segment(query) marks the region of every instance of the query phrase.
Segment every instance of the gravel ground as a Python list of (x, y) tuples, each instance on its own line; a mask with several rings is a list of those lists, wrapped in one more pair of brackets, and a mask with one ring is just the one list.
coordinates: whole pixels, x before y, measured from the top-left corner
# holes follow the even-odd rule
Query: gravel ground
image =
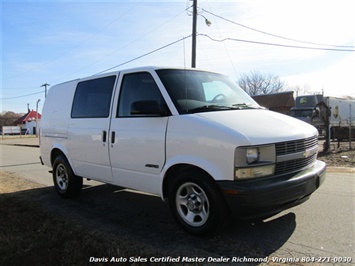
[(318, 159), (324, 161), (327, 165), (329, 167), (348, 167), (355, 168), (355, 142), (352, 143), (352, 150), (349, 149), (349, 143), (347, 142), (342, 142), (338, 144), (337, 142), (331, 142), (330, 148), (330, 152), (326, 153), (322, 152), (322, 149), (323, 141), (320, 141), (319, 145), (320, 149), (320, 152), (318, 156)]

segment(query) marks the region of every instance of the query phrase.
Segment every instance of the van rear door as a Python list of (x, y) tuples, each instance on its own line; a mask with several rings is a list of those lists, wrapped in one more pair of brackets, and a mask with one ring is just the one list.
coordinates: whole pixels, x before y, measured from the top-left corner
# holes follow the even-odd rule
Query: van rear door
[(75, 92), (68, 131), (68, 152), (73, 163), (73, 167), (76, 175), (108, 182), (112, 182), (112, 174), (110, 164), (108, 146), (108, 136), (110, 121), (112, 94), (113, 96), (116, 75), (87, 80), (79, 82)]

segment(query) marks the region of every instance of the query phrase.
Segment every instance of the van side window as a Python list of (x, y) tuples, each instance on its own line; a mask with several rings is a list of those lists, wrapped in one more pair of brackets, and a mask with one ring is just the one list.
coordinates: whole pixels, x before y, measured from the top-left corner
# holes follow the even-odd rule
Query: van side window
[(116, 78), (116, 76), (110, 76), (106, 77), (80, 82), (78, 83), (75, 94), (71, 114), (71, 118), (100, 118), (109, 117), (110, 111), (110, 107), (113, 89)]
[(150, 73), (144, 72), (139, 72), (141, 73), (126, 74), (123, 78), (121, 87), (117, 117), (150, 116), (158, 116), (155, 114), (149, 114), (148, 110), (146, 114), (136, 114), (134, 110), (134, 106), (145, 106), (149, 111), (149, 108), (155, 108), (156, 110), (160, 107), (163, 110), (168, 110), (167, 106), (164, 100), (158, 87)]

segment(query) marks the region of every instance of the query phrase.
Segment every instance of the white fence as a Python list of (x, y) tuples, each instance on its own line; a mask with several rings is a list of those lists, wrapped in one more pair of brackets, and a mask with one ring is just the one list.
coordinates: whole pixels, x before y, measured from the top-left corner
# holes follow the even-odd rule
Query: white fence
[(21, 127), (19, 126), (3, 126), (2, 129), (2, 133), (3, 137), (5, 135), (21, 135)]

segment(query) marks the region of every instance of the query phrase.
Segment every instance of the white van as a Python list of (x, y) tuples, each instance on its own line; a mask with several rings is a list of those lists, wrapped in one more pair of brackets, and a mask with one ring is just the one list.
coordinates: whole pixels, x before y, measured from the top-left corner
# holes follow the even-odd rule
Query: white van
[(71, 81), (54, 86), (50, 89), (44, 105), (40, 131), (42, 163), (52, 168), (54, 185), (59, 194), (64, 197), (75, 197), (81, 192), (83, 177), (157, 195), (168, 202), (173, 215), (180, 225), (189, 233), (200, 235), (210, 233), (229, 220), (230, 211), (241, 218), (265, 218), (303, 202), (321, 185), (325, 177), (325, 163), (317, 160), (318, 145), (316, 129), (302, 121), (263, 109), (232, 81), (224, 75), (193, 69), (145, 67), (104, 74)]

